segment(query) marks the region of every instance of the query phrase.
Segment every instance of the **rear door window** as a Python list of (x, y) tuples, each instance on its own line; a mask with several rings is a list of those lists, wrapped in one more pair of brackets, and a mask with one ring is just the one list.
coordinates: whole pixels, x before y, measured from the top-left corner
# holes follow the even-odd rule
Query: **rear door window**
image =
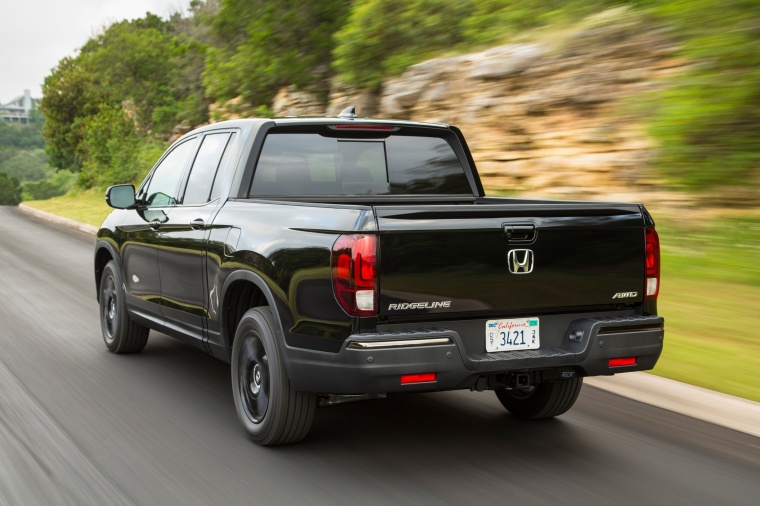
[(216, 174), (231, 135), (230, 131), (205, 135), (191, 168), (182, 203), (186, 205), (193, 205), (204, 204), (209, 201)]

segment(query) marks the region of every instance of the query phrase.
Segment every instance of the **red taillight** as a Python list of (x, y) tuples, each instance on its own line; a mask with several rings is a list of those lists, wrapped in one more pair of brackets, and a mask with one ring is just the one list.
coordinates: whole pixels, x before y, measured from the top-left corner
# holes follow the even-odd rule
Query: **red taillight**
[(615, 358), (609, 359), (608, 367), (613, 367), (632, 366), (636, 365), (636, 357), (624, 357), (620, 358)]
[(345, 312), (351, 316), (377, 316), (377, 237), (373, 235), (354, 234), (340, 236), (334, 244), (332, 251), (332, 279), (334, 292), (336, 299)]
[(653, 301), (657, 299), (659, 291), (660, 279), (660, 246), (658, 234), (654, 228), (646, 228), (645, 233), (646, 248), (645, 251), (646, 275), (645, 282), (645, 301)]
[(435, 382), (437, 379), (437, 374), (433, 372), (431, 373), (407, 374), (401, 376), (401, 385), (407, 384), (424, 383)]

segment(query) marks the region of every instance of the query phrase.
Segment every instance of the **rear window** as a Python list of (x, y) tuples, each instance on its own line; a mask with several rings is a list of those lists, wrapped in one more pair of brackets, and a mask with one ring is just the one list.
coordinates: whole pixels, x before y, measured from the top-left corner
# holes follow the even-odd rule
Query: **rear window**
[(256, 167), (250, 196), (358, 195), (473, 195), (462, 165), (446, 138), (433, 136), (387, 134), (381, 138), (360, 137), (343, 138), (333, 134), (310, 132), (270, 132), (266, 138)]

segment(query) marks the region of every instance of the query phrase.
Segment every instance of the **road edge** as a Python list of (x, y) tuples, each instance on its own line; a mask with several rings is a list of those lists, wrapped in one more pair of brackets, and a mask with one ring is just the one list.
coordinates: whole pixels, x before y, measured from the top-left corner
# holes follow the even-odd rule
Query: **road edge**
[(19, 210), (24, 213), (50, 222), (59, 225), (75, 229), (94, 236), (97, 235), (98, 227), (80, 222), (51, 213), (34, 208), (22, 203), (17, 206)]
[[(634, 400), (758, 437), (760, 437), (760, 403), (642, 372), (633, 372), (618, 375), (584, 378), (584, 382), (588, 385)], [(99, 228), (30, 207), (22, 203), (18, 206), (20, 211), (55, 224), (75, 229), (95, 236)]]
[(653, 374), (642, 372), (631, 372), (612, 376), (603, 376), (584, 378), (586, 384), (624, 397), (717, 425), (755, 436), (760, 438), (760, 403), (700, 387), (657, 376)]

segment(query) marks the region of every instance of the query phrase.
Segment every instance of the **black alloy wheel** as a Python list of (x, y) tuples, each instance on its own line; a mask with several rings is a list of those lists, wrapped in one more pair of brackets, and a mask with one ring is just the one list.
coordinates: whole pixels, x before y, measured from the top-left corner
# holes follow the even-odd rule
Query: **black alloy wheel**
[(108, 350), (118, 354), (139, 352), (145, 347), (148, 337), (149, 329), (133, 321), (126, 310), (121, 274), (115, 262), (111, 259), (104, 268), (101, 278), (99, 296), (100, 316), (103, 339)]
[(312, 424), (316, 405), (315, 394), (294, 391), (287, 376), (281, 351), (276, 340), (275, 322), (269, 307), (261, 307), (247, 310), (238, 326), (232, 348), (231, 379), (236, 410), (239, 421), (250, 438), (259, 445), (278, 445), (296, 442), (306, 437)]

